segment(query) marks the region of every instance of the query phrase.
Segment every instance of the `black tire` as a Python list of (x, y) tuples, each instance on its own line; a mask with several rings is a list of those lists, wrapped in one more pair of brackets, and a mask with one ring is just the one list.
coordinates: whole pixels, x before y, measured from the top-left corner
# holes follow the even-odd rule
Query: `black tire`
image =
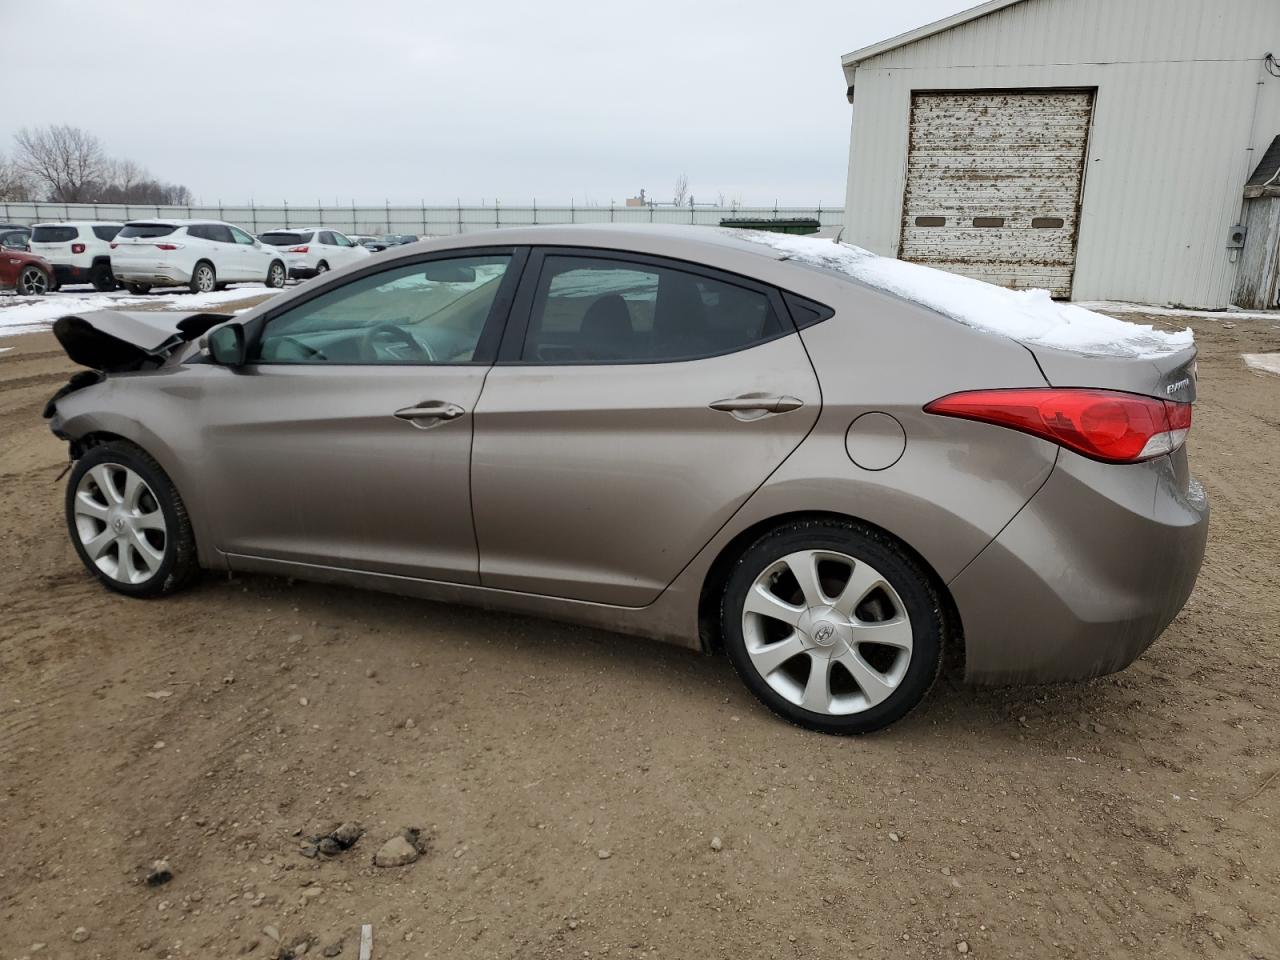
[[(731, 570), (722, 595), (721, 628), (725, 650), (736, 672), (751, 692), (776, 714), (799, 726), (830, 734), (863, 734), (878, 730), (902, 718), (922, 701), (939, 675), (948, 622), (941, 600), (931, 578), (916, 558), (897, 541), (883, 532), (852, 521), (825, 518), (785, 523), (769, 531), (748, 548)], [(807, 549), (839, 553), (870, 565), (898, 596), (911, 623), (911, 657), (895, 689), (884, 700), (855, 713), (836, 715), (807, 710), (785, 698), (767, 682), (751, 661), (743, 631), (744, 607), (748, 592), (768, 567), (787, 555)]]
[(126, 284), (128, 292), (135, 295), (144, 295), (150, 292), (151, 288), (151, 284), (141, 283), (135, 283), (131, 282)]
[(282, 261), (275, 260), (270, 264), (265, 284), (268, 288), (281, 289), (286, 285), (288, 273)]
[[(186, 587), (199, 576), (199, 567), (193, 530), (184, 503), (170, 480), (158, 463), (142, 449), (126, 441), (113, 441), (93, 446), (76, 463), (69, 476), (65, 497), (65, 517), (73, 546), (86, 567), (106, 588), (128, 596), (144, 598), (168, 595)], [(133, 471), (144, 481), (165, 521), (163, 558), (147, 578), (139, 582), (127, 583), (108, 574), (91, 559), (81, 538), (76, 517), (76, 494), (81, 481), (93, 468), (104, 464), (121, 466)]]
[(227, 289), (229, 285), (227, 282), (217, 282), (215, 285), (215, 291), (223, 291)]
[(317, 265), (316, 270), (316, 276), (318, 277), (329, 271), (330, 268), (326, 261), (321, 260)]
[(102, 292), (108, 292), (117, 289), (117, 284), (108, 264), (104, 263), (99, 263), (93, 269), (91, 276), (91, 282), (95, 290)]
[(212, 264), (207, 261), (201, 260), (195, 266), (188, 286), (191, 293), (210, 292), (217, 288), (216, 272)]

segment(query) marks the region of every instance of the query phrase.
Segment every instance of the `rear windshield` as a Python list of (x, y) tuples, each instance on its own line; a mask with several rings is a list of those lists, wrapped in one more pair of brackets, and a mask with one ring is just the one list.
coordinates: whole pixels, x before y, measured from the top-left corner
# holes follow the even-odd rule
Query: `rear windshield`
[(37, 226), (32, 229), (31, 241), (39, 243), (60, 243), (75, 240), (78, 236), (78, 229), (73, 226)]
[(118, 233), (118, 237), (123, 238), (137, 237), (144, 238), (151, 238), (169, 235), (177, 229), (175, 225), (142, 222), (126, 224)]
[(312, 238), (312, 233), (286, 232), (270, 232), (259, 235), (259, 239), (263, 242), (277, 247), (309, 242)]
[(93, 234), (99, 239), (108, 241), (113, 240), (122, 228), (117, 225), (96, 225), (92, 227)]

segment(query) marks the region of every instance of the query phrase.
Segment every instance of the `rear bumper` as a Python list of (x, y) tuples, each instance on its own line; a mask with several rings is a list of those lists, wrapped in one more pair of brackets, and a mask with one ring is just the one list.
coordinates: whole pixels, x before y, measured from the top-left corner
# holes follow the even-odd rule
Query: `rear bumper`
[(86, 284), (91, 282), (95, 267), (84, 267), (68, 264), (52, 263), (55, 277), (59, 285), (72, 284)]
[(190, 274), (178, 267), (169, 265), (149, 266), (118, 266), (113, 260), (112, 269), (116, 280), (125, 283), (141, 283), (160, 286), (190, 283), (191, 278)]
[(1208, 528), (1208, 504), (1200, 485), (1190, 478), (1185, 450), (1146, 463), (1123, 466), (1100, 464), (1064, 450), (1045, 485), (989, 546), (949, 584), (965, 630), (967, 680), (990, 684), (1086, 679), (1124, 669), (1145, 651), (1180, 611), (1193, 588), (1203, 560)]

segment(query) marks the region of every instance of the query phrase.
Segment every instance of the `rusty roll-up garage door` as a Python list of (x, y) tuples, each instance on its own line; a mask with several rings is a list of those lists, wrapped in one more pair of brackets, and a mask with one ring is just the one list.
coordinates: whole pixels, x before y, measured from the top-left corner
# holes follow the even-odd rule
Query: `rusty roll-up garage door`
[(1083, 174), (1093, 101), (1092, 91), (1042, 90), (1035, 91), (914, 93), (912, 100), (909, 149), (900, 258), (1015, 288), (1045, 288), (1058, 298), (1070, 297)]

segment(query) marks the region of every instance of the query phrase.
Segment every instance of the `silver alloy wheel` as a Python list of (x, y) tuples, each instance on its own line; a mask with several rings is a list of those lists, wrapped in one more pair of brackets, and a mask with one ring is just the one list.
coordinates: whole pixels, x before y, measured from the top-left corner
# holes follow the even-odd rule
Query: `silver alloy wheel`
[(216, 279), (212, 268), (205, 264), (199, 264), (196, 269), (196, 286), (200, 292), (212, 292), (216, 284)]
[(285, 284), (284, 268), (278, 263), (273, 263), (269, 269), (268, 286), (274, 288), (283, 288)]
[(77, 485), (73, 509), (77, 533), (85, 552), (98, 569), (114, 580), (128, 584), (143, 583), (155, 575), (163, 562), (167, 541), (167, 529), (163, 513), (154, 493), (141, 476), (128, 467), (117, 463), (101, 463), (86, 472)]
[(28, 295), (43, 295), (48, 292), (49, 284), (49, 279), (43, 270), (35, 266), (28, 266), (22, 270), (19, 278), (18, 289), (21, 294)]
[(898, 688), (906, 674), (912, 655), (912, 626), (904, 604), (889, 582), (871, 566), (845, 554), (823, 550), (806, 550), (787, 555), (766, 567), (753, 583), (745, 599), (742, 620), (746, 651), (755, 670), (775, 692), (796, 706), (815, 713), (834, 716), (859, 713), (883, 702)]

